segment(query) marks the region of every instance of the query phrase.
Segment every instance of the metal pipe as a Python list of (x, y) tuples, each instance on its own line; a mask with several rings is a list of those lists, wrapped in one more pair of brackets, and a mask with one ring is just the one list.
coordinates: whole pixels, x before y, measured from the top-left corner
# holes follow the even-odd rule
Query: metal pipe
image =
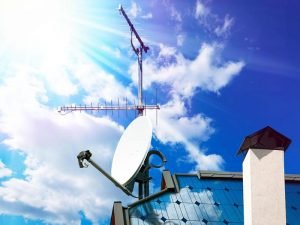
[(140, 46), (139, 50), (138, 59), (138, 86), (139, 84), (138, 89), (138, 106), (141, 107), (141, 110), (139, 110), (139, 116), (143, 115), (143, 109), (144, 111), (143, 103), (142, 98), (143, 100), (143, 82), (142, 71), (143, 73), (142, 68), (142, 49)]
[(132, 194), (129, 190), (122, 185), (111, 176), (96, 163), (91, 159), (87, 159), (88, 163), (89, 162), (100, 172), (113, 183), (118, 187), (124, 192), (128, 195), (132, 196), (133, 197), (138, 198)]
[(81, 151), (78, 155), (77, 157), (80, 169), (85, 167), (83, 161), (86, 160), (91, 164), (100, 172), (113, 183), (118, 187), (125, 193), (133, 197), (137, 198), (139, 197), (134, 196), (127, 188), (122, 185), (111, 176), (103, 169), (96, 163), (91, 159), (92, 153), (88, 150), (85, 151)]

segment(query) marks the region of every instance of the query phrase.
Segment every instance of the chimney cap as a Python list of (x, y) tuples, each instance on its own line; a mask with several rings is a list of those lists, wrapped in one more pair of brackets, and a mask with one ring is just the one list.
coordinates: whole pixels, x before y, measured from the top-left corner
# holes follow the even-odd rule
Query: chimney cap
[(288, 147), (290, 145), (291, 141), (290, 139), (278, 132), (269, 126), (257, 131), (254, 133), (250, 135), (246, 136), (237, 154), (238, 155), (245, 151), (249, 150), (250, 148), (257, 149), (281, 150), (285, 151)]

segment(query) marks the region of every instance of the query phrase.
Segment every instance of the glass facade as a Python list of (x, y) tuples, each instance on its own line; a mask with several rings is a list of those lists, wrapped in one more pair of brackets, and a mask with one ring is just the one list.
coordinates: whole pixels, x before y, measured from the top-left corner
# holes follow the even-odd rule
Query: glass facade
[(286, 205), (287, 221), (287, 225), (300, 225), (300, 183), (286, 183), (286, 188), (285, 186), (286, 192)]
[[(163, 194), (146, 202), (137, 205), (129, 209), (129, 213), (131, 225), (156, 225), (161, 224), (184, 225), (211, 225), (244, 224), (243, 219), (243, 187), (242, 180), (238, 179), (211, 179), (199, 178), (196, 176), (181, 175), (177, 177), (180, 189), (180, 193), (168, 192)], [(300, 183), (286, 183), (286, 190), (287, 218), (287, 224), (292, 225), (300, 225)]]

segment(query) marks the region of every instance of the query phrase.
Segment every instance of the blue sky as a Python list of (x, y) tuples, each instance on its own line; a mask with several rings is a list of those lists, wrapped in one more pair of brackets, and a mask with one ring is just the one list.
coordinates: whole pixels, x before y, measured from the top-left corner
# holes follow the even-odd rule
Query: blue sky
[[(135, 117), (134, 113), (125, 114), (85, 113), (71, 113), (63, 116), (57, 113), (58, 106), (72, 104), (101, 104), (106, 101), (121, 102), (126, 98), (132, 103), (136, 102), (137, 82), (137, 70), (136, 59), (130, 47), (130, 35), (127, 23), (117, 10), (120, 2), (144, 41), (151, 49), (144, 59), (144, 92), (148, 103), (155, 103), (156, 89), (161, 109), (158, 114), (158, 125), (155, 124), (155, 112), (147, 111), (147, 115), (152, 121), (154, 126), (153, 147), (161, 150), (169, 160), (165, 167), (173, 172), (192, 172), (200, 169), (234, 171), (241, 171), (242, 159), (236, 153), (245, 136), (269, 125), (293, 140), (285, 155), (285, 173), (299, 173), (300, 123), (299, 115), (300, 61), (299, 3), (295, 1), (211, 1), (130, 1), (30, 0), (26, 3), (16, 0), (1, 0), (0, 5), (0, 224), (108, 224), (113, 201), (122, 200), (125, 204), (133, 201), (92, 168), (83, 170), (78, 168), (76, 156), (80, 150), (91, 149), (94, 159), (109, 172), (115, 147), (124, 129)], [(156, 171), (152, 185), (152, 191), (158, 188), (160, 182)]]

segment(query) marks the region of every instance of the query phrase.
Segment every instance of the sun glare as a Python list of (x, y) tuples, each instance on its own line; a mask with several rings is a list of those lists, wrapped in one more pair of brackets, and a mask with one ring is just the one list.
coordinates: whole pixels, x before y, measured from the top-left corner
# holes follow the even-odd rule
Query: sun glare
[[(119, 63), (116, 59), (120, 57), (119, 45), (129, 46), (127, 42), (123, 45), (125, 38), (129, 38), (128, 28), (119, 14), (115, 4), (108, 1), (103, 1), (95, 7), (95, 1), (67, 0), (0, 0), (0, 70), (8, 70), (18, 65), (25, 65), (41, 71), (40, 74), (46, 74), (50, 71), (54, 71), (71, 66), (79, 60), (85, 58), (111, 71), (122, 74)], [(118, 29), (123, 26), (125, 29)]]
[(28, 0), (24, 1), (20, 0), (0, 0), (0, 40), (5, 47), (10, 53), (15, 55), (18, 54), (30, 56), (44, 57), (48, 57), (55, 53), (55, 54), (59, 54), (67, 48), (70, 43), (72, 32), (74, 31), (71, 20), (72, 16), (72, 8), (71, 1), (53, 0)]

